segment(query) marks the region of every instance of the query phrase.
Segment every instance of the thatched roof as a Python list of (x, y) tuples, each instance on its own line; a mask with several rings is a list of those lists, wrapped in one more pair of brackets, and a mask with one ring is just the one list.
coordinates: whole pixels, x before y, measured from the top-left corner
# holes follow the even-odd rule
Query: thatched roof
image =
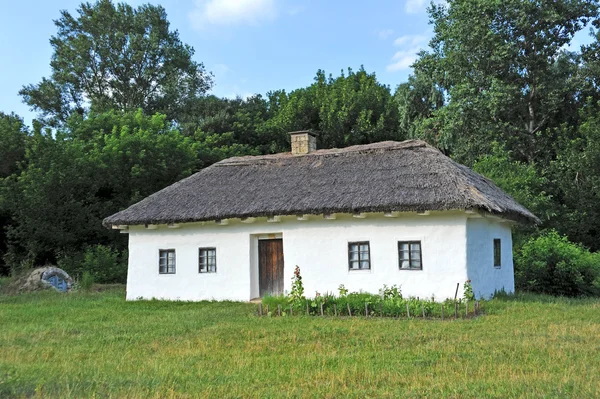
[(103, 222), (104, 226), (177, 223), (235, 218), (283, 215), (405, 211), (474, 210), (525, 223), (538, 223), (539, 219), (496, 186), (492, 181), (457, 163), (423, 141), (410, 140), (402, 142), (389, 141), (340, 149), (320, 150), (304, 155), (294, 156), (289, 153), (260, 156), (233, 157), (219, 162), (150, 196), (126, 209), (107, 218)]

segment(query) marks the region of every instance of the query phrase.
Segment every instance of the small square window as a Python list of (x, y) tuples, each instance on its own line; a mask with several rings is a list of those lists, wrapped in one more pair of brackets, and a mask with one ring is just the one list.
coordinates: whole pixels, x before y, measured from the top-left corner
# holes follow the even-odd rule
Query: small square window
[(494, 267), (499, 268), (501, 267), (501, 239), (494, 239), (493, 242), (494, 263)]
[(167, 250), (159, 250), (159, 274), (175, 274), (176, 270), (176, 264), (175, 249), (169, 249)]
[(216, 273), (216, 248), (199, 248), (199, 273)]
[(400, 270), (422, 270), (422, 264), (421, 241), (399, 241), (398, 244), (399, 266)]
[(370, 270), (370, 247), (369, 242), (348, 242), (348, 248), (349, 270)]

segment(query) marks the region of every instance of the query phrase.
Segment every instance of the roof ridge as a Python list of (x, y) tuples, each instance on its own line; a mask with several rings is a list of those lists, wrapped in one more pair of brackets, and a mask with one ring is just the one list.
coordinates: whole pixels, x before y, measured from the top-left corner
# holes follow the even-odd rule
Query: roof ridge
[(254, 156), (241, 156), (228, 158), (220, 161), (211, 166), (224, 166), (243, 165), (257, 161), (276, 161), (284, 159), (297, 159), (307, 157), (323, 157), (336, 156), (355, 153), (363, 153), (367, 154), (379, 151), (387, 151), (404, 150), (421, 147), (433, 149), (439, 151), (438, 149), (421, 140), (413, 139), (401, 141), (394, 141), (390, 140), (338, 148), (322, 149), (302, 155), (293, 155), (289, 152), (281, 153), (269, 154)]

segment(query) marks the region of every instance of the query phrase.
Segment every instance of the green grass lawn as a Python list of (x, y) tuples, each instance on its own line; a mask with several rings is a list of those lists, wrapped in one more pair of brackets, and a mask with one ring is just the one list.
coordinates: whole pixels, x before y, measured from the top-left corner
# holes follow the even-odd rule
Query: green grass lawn
[(278, 397), (391, 397), (504, 398), (508, 397), (573, 398), (600, 397), (600, 300), (572, 300), (527, 296), (486, 302), (487, 315), (478, 319), (453, 321), (310, 317), (262, 318), (253, 315), (255, 305), (240, 303), (175, 303), (155, 301), (125, 302), (123, 290), (114, 289), (99, 293), (76, 293), (63, 295), (50, 292), (13, 296), (0, 296), (0, 397), (118, 397), (141, 398), (196, 397)]

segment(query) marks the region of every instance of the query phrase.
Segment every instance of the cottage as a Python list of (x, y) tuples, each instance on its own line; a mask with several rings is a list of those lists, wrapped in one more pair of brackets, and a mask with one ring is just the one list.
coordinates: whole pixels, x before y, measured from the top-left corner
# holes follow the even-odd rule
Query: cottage
[(127, 299), (156, 298), (179, 300), (245, 300), (289, 291), (294, 268), (300, 266), (307, 293), (336, 292), (340, 283), (350, 290), (377, 292), (384, 284), (400, 286), (404, 295), (442, 299), (454, 296), (456, 285), (470, 279), (477, 297), (489, 297), (497, 290), (514, 291), (511, 226), (516, 223), (538, 223), (536, 217), (486, 178), (457, 163), (423, 141), (383, 142), (340, 149), (316, 150), (315, 132), (291, 132), (292, 152), (271, 155), (237, 157), (224, 160), (172, 185), (105, 219), (104, 225), (129, 234), (129, 259)]

